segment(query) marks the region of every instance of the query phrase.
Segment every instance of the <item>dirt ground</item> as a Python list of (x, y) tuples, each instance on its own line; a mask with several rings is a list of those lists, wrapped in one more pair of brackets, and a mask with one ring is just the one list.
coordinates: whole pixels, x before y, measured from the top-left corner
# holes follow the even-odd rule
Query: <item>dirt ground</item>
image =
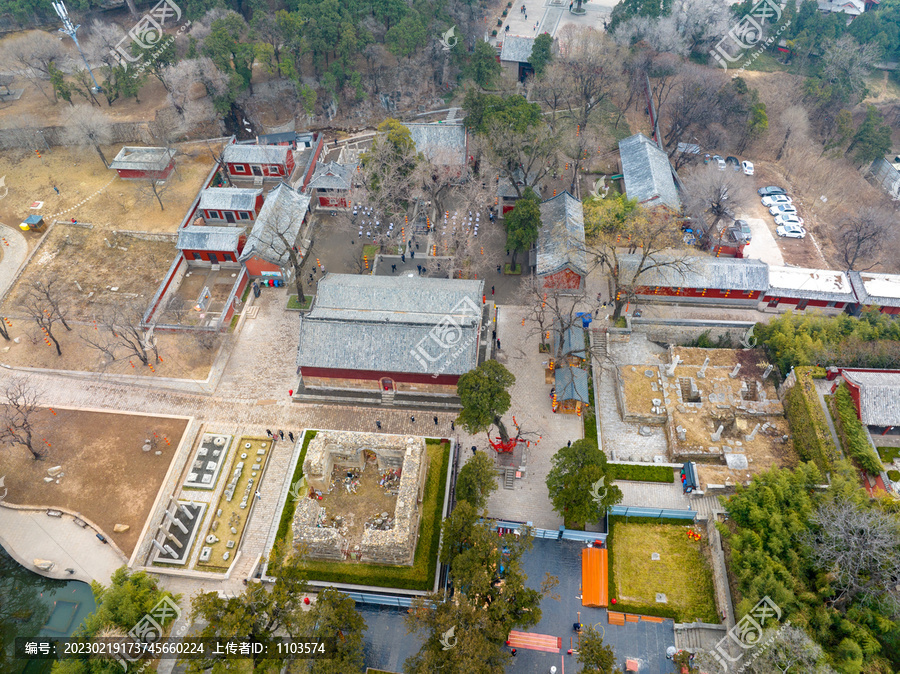
[[(653, 391), (651, 384), (657, 383), (659, 376), (658, 367), (641, 365), (633, 366), (619, 366), (619, 374), (624, 384), (626, 404), (628, 411), (633, 414), (652, 415), (651, 409), (653, 405), (653, 399), (662, 399), (662, 394), (659, 390)], [(653, 371), (653, 377), (647, 377), (645, 371)]]
[(223, 336), (214, 338), (208, 343), (191, 334), (175, 333), (159, 333), (155, 335), (162, 362), (156, 363), (151, 360), (154, 370), (142, 365), (137, 358), (126, 358), (110, 363), (104, 363), (100, 351), (88, 345), (82, 337), (97, 338), (100, 330), (92, 324), (72, 324), (72, 331), (68, 332), (63, 328), (54, 331), (54, 335), (60, 342), (62, 356), (57, 355), (55, 347), (46, 345), (35, 323), (22, 320), (13, 320), (9, 330), (12, 341), (19, 337), (19, 343), (0, 341), (0, 363), (13, 366), (127, 374), (151, 377), (167, 377), (193, 379), (204, 379), (208, 376)]
[(363, 471), (359, 474), (356, 494), (348, 492), (344, 482), (350, 469), (338, 466), (334, 468), (331, 492), (323, 495), (320, 505), (325, 508), (326, 516), (329, 524), (335, 516), (342, 517), (346, 528), (342, 532), (352, 549), (361, 542), (366, 522), (386, 511), (392, 519), (396, 508), (396, 497), (379, 485), (381, 474), (374, 463), (367, 463)]
[[(16, 504), (63, 507), (82, 514), (94, 522), (129, 556), (132, 552), (186, 426), (186, 420), (118, 414), (47, 408), (41, 411), (36, 418), (36, 445), (47, 451), (42, 460), (34, 461), (28, 450), (21, 447), (5, 448), (0, 455), (0, 470), (9, 491), (5, 501)], [(48, 469), (61, 465), (64, 474), (58, 484), (44, 481)], [(155, 451), (162, 451), (161, 457), (141, 449), (147, 437), (157, 441)], [(114, 524), (127, 524), (130, 530), (119, 534), (113, 533)]]
[[(0, 201), (0, 221), (14, 228), (28, 215), (42, 214), (49, 225), (54, 219), (75, 219), (94, 225), (95, 229), (110, 229), (167, 232), (175, 231), (198, 192), (204, 179), (214, 165), (211, 156), (204, 144), (179, 145), (175, 171), (166, 182), (161, 198), (165, 208), (161, 210), (153, 194), (146, 194), (145, 185), (139, 181), (125, 181), (118, 179), (115, 171), (106, 168), (94, 149), (56, 147), (39, 158), (34, 152), (23, 150), (9, 150), (0, 155), (0, 176), (5, 175), (9, 191), (8, 196)], [(107, 159), (111, 161), (121, 148), (121, 144), (102, 148)], [(44, 201), (43, 207), (38, 209), (29, 208), (34, 201)], [(58, 196), (53, 189), (55, 185), (61, 191)], [(37, 235), (27, 234), (30, 239)]]
[[(177, 252), (173, 243), (145, 241), (125, 236), (113, 237), (110, 232), (96, 229), (92, 230), (61, 224), (54, 227), (16, 284), (10, 291), (2, 308), (8, 315), (21, 315), (19, 304), (28, 287), (36, 280), (59, 279), (61, 290), (69, 294), (66, 304), (72, 318), (90, 320), (106, 305), (134, 301), (144, 310), (168, 270)], [(107, 241), (116, 246), (110, 248)]]

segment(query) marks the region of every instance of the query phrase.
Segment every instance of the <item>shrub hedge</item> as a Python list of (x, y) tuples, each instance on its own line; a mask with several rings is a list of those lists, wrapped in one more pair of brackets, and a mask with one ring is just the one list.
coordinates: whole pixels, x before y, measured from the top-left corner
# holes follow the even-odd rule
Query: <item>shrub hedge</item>
[(275, 541), (273, 545), (272, 558), (276, 559), (280, 558), (283, 543), (288, 533), (295, 508), (295, 502), (293, 486), (303, 477), (303, 465), (309, 444), (313, 438), (317, 435), (318, 430), (308, 430), (305, 434), (300, 454), (291, 481), (292, 487), (285, 502), (281, 515)]
[(819, 369), (825, 376), (822, 368), (801, 367), (794, 370), (797, 382), (787, 393), (783, 401), (786, 415), (791, 429), (794, 447), (801, 459), (805, 461), (813, 461), (823, 473), (830, 470), (833, 464), (841, 458), (830, 431), (824, 412), (821, 407), (812, 379)]
[(883, 466), (869, 440), (868, 434), (862, 423), (857, 417), (855, 404), (846, 385), (842, 383), (837, 390), (834, 396), (834, 404), (835, 418), (845, 454), (860, 468), (869, 473), (877, 474), (883, 471)]
[(626, 480), (651, 482), (670, 483), (674, 482), (674, 469), (666, 466), (650, 465), (633, 465), (609, 463), (608, 467), (611, 480)]

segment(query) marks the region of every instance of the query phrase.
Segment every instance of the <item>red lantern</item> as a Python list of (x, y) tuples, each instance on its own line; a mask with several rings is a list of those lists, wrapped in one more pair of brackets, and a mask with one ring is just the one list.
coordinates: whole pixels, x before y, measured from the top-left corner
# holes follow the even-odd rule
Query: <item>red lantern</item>
[(617, 604), (617, 599), (612, 597), (611, 602), (613, 605)]
[(303, 599), (305, 605), (309, 605), (310, 604), (310, 600), (309, 597), (304, 597), (304, 601)]

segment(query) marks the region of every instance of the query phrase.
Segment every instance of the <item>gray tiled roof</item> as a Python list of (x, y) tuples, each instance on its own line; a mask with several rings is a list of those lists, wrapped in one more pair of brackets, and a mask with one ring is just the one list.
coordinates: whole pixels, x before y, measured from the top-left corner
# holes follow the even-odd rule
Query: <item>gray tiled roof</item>
[(564, 331), (562, 348), (560, 349), (559, 343), (560, 337), (560, 328), (559, 324), (554, 325), (552, 332), (553, 344), (553, 350), (552, 355), (555, 357), (561, 353), (562, 357), (575, 356), (585, 359), (585, 335), (584, 330), (579, 320)]
[(215, 187), (204, 189), (201, 193), (198, 209), (246, 211), (253, 211), (255, 207), (256, 197), (262, 194), (262, 189)]
[(535, 38), (531, 37), (512, 35), (507, 34), (502, 37), (502, 44), (500, 56), (501, 61), (528, 63), (531, 57)]
[(307, 186), (308, 191), (315, 189), (324, 189), (347, 190), (351, 187), (352, 177), (356, 169), (355, 165), (345, 165), (334, 162), (325, 163), (317, 166), (313, 175)]
[[(498, 198), (517, 198), (518, 196), (514, 187), (508, 178), (501, 176), (498, 183), (497, 194)], [(533, 184), (538, 173), (532, 171), (529, 175), (529, 183), (531, 183), (532, 188), (539, 197), (541, 196), (541, 186)], [(520, 189), (524, 189), (523, 174), (522, 169), (517, 169), (515, 173), (516, 183), (520, 185)]]
[(852, 291), (848, 277), (844, 272), (828, 270), (813, 269), (794, 267), (783, 267), (769, 266), (769, 286), (768, 295), (784, 298), (794, 298), (820, 300), (831, 302), (856, 302)]
[(179, 230), (176, 248), (182, 250), (219, 251), (234, 252), (238, 250), (239, 237), (245, 232), (244, 228), (240, 227), (192, 226), (188, 226)]
[(281, 182), (268, 193), (239, 259), (243, 261), (255, 256), (269, 262), (283, 267), (287, 265), (290, 259), (287, 249), (277, 233), (283, 234), (285, 239), (292, 245), (296, 244), (304, 217), (309, 208), (310, 196), (296, 193), (287, 183)]
[(540, 276), (556, 273), (568, 266), (581, 275), (586, 275), (585, 240), (582, 203), (567, 192), (563, 193), (545, 201), (540, 205), (541, 223), (537, 244), (536, 273)]
[(589, 400), (588, 378), (586, 370), (576, 367), (562, 366), (564, 367), (557, 367), (554, 371), (554, 383), (556, 390), (557, 401), (575, 400), (587, 404)]
[(412, 123), (406, 124), (410, 131), (417, 150), (430, 160), (443, 165), (460, 165), (466, 163), (466, 129), (462, 123)]
[(865, 272), (850, 271), (849, 275), (851, 284), (860, 304), (893, 307), (900, 306), (900, 276)]
[(297, 362), (299, 367), (460, 375), (476, 367), (478, 341), (482, 312), (483, 281), (433, 279), (416, 276), (380, 276), (329, 274), (318, 283), (313, 311), (302, 317)]
[(113, 169), (161, 171), (166, 168), (176, 153), (175, 149), (168, 149), (161, 147), (144, 147), (124, 146), (108, 166)]
[[(718, 258), (705, 256), (681, 257), (665, 253), (658, 253), (651, 256), (644, 266), (646, 270), (637, 279), (636, 286), (651, 286), (751, 291), (765, 291), (768, 287), (768, 265), (761, 261), (752, 259)], [(641, 253), (618, 255), (622, 282), (627, 286), (637, 269), (642, 257)]]
[(660, 204), (664, 204), (674, 209), (679, 209), (681, 205), (667, 155), (659, 149), (654, 142), (639, 132), (618, 142), (625, 185), (626, 196), (650, 207)]
[(287, 153), (291, 151), (289, 146), (229, 144), (225, 149), (223, 158), (226, 163), (276, 164), (284, 164), (286, 161)]
[(860, 416), (863, 424), (875, 426), (900, 426), (900, 370), (889, 372), (870, 372), (843, 369), (841, 374), (845, 379), (860, 386)]

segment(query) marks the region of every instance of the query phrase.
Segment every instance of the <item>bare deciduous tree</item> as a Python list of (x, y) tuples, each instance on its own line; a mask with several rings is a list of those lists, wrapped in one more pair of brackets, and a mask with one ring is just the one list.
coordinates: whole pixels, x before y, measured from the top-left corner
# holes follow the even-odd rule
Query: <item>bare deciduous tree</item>
[[(669, 270), (674, 274), (683, 274), (690, 269), (692, 258), (691, 251), (686, 249), (680, 236), (681, 232), (675, 221), (675, 214), (666, 207), (659, 207), (651, 209), (639, 207), (626, 216), (624, 224), (620, 227), (610, 228), (595, 228), (599, 233), (587, 241), (586, 251), (589, 261), (598, 266), (608, 274), (613, 287), (614, 318), (618, 318), (627, 304), (635, 299), (637, 289), (644, 284), (643, 280), (655, 270)], [(636, 264), (623, 264), (622, 254), (639, 254)]]
[(802, 629), (791, 624), (785, 624), (780, 626), (766, 629), (762, 633), (752, 658), (747, 658), (747, 662), (743, 664), (743, 671), (753, 674), (771, 674), (776, 671), (782, 674), (801, 672), (812, 674), (834, 674), (834, 670), (826, 664), (823, 649), (805, 633)]
[(686, 56), (690, 50), (689, 42), (679, 28), (678, 22), (674, 16), (659, 17), (635, 16), (621, 23), (616, 29), (615, 38), (618, 43), (629, 47), (639, 42), (644, 42), (657, 53), (667, 53), (679, 56)]
[(694, 171), (684, 179), (684, 192), (686, 196), (686, 211), (694, 218), (696, 224), (702, 223), (701, 241), (708, 247), (715, 244), (721, 237), (724, 227), (719, 227), (722, 220), (728, 221), (736, 217), (737, 211), (744, 209), (751, 203), (755, 195), (742, 174), (731, 170), (719, 171), (711, 164), (697, 166)]
[(676, 0), (673, 6), (671, 14), (679, 34), (683, 35), (688, 42), (690, 52), (699, 53), (705, 53), (732, 28), (734, 21), (734, 16), (727, 5), (713, 0)]
[(863, 99), (867, 88), (866, 81), (874, 64), (881, 58), (882, 49), (876, 41), (871, 41), (861, 45), (851, 35), (844, 35), (836, 40), (826, 41), (822, 56), (822, 74), (823, 80), (842, 89), (848, 95), (850, 104), (854, 105)]
[(124, 359), (137, 358), (145, 366), (149, 365), (151, 356), (159, 363), (159, 356), (156, 340), (151, 330), (146, 330), (142, 327), (143, 307), (134, 303), (124, 305), (113, 305), (106, 307), (103, 313), (94, 320), (101, 328), (94, 332), (88, 331), (81, 337), (89, 346), (99, 351), (106, 358), (105, 365)]
[(862, 262), (868, 264), (861, 269), (870, 269), (878, 264), (886, 241), (890, 226), (894, 219), (892, 214), (882, 209), (874, 207), (865, 207), (856, 214), (845, 220), (838, 235), (837, 245), (841, 261), (848, 271), (857, 270), (857, 263)]
[(19, 304), (27, 314), (53, 343), (59, 356), (61, 353), (61, 347), (53, 332), (54, 326), (60, 321), (67, 331), (72, 331), (65, 319), (67, 312), (66, 303), (68, 298), (59, 279), (51, 276), (46, 279), (33, 282)]
[(147, 200), (152, 200), (155, 198), (161, 210), (164, 211), (164, 206), (162, 197), (168, 188), (168, 180), (145, 179), (140, 182), (138, 190), (141, 198)]
[(668, 98), (660, 116), (668, 122), (668, 131), (663, 133), (663, 139), (667, 147), (677, 145), (677, 142), (684, 141), (690, 129), (707, 126), (717, 118), (720, 103), (718, 94), (721, 88), (721, 82), (716, 73), (711, 73), (709, 69), (690, 65), (681, 75), (675, 85), (673, 95)]
[(568, 31), (568, 26), (561, 31), (559, 39), (561, 59), (566, 65), (567, 82), (570, 93), (569, 99), (572, 106), (571, 115), (575, 124), (584, 129), (588, 127), (592, 112), (600, 106), (612, 96), (621, 81), (621, 63), (623, 59), (623, 49), (603, 32), (590, 28), (580, 28)]
[(72, 145), (86, 147), (93, 147), (107, 168), (109, 164), (104, 154), (101, 146), (111, 143), (112, 137), (112, 122), (103, 111), (94, 109), (89, 105), (86, 104), (74, 107), (66, 121), (66, 129), (64, 135), (67, 142)]
[(9, 444), (24, 446), (31, 454), (34, 460), (39, 460), (43, 458), (43, 452), (39, 445), (36, 449), (34, 441), (34, 428), (35, 418), (41, 409), (37, 401), (41, 395), (25, 377), (17, 376), (10, 380), (4, 391), (2, 429), (0, 429), (0, 440)]
[(32, 31), (27, 34), (15, 35), (10, 37), (3, 42), (1, 59), (7, 69), (15, 70), (38, 88), (41, 93), (49, 100), (55, 102), (56, 97), (55, 91), (49, 95), (43, 86), (50, 80), (50, 64), (54, 63), (58, 65), (67, 58), (65, 49), (58, 38), (42, 31)]
[[(799, 142), (805, 142), (809, 129), (809, 119), (805, 109), (801, 106), (797, 105), (792, 105), (785, 110), (780, 117), (779, 121), (784, 130), (784, 138), (780, 147), (775, 157), (776, 161), (780, 161), (791, 144)], [(792, 135), (795, 140), (791, 141)]]
[[(266, 228), (254, 239), (255, 251), (261, 258), (280, 261), (281, 266), (288, 267), (293, 278), (299, 304), (303, 304), (305, 300), (302, 271), (303, 258), (297, 249), (297, 239), (300, 234), (305, 213), (290, 205), (290, 199), (277, 204), (266, 223)], [(277, 190), (291, 190), (286, 184), (281, 184)], [(268, 199), (275, 199), (274, 191), (269, 194)]]
[(900, 556), (896, 553), (900, 547), (900, 531), (895, 516), (872, 507), (862, 506), (843, 497), (822, 504), (810, 518), (811, 529), (805, 537), (805, 543), (811, 547), (814, 560), (829, 573), (830, 582), (838, 595), (828, 602), (840, 610), (857, 600), (863, 605), (874, 602), (888, 602), (896, 609), (900, 604), (900, 589), (897, 584), (900, 573)]

